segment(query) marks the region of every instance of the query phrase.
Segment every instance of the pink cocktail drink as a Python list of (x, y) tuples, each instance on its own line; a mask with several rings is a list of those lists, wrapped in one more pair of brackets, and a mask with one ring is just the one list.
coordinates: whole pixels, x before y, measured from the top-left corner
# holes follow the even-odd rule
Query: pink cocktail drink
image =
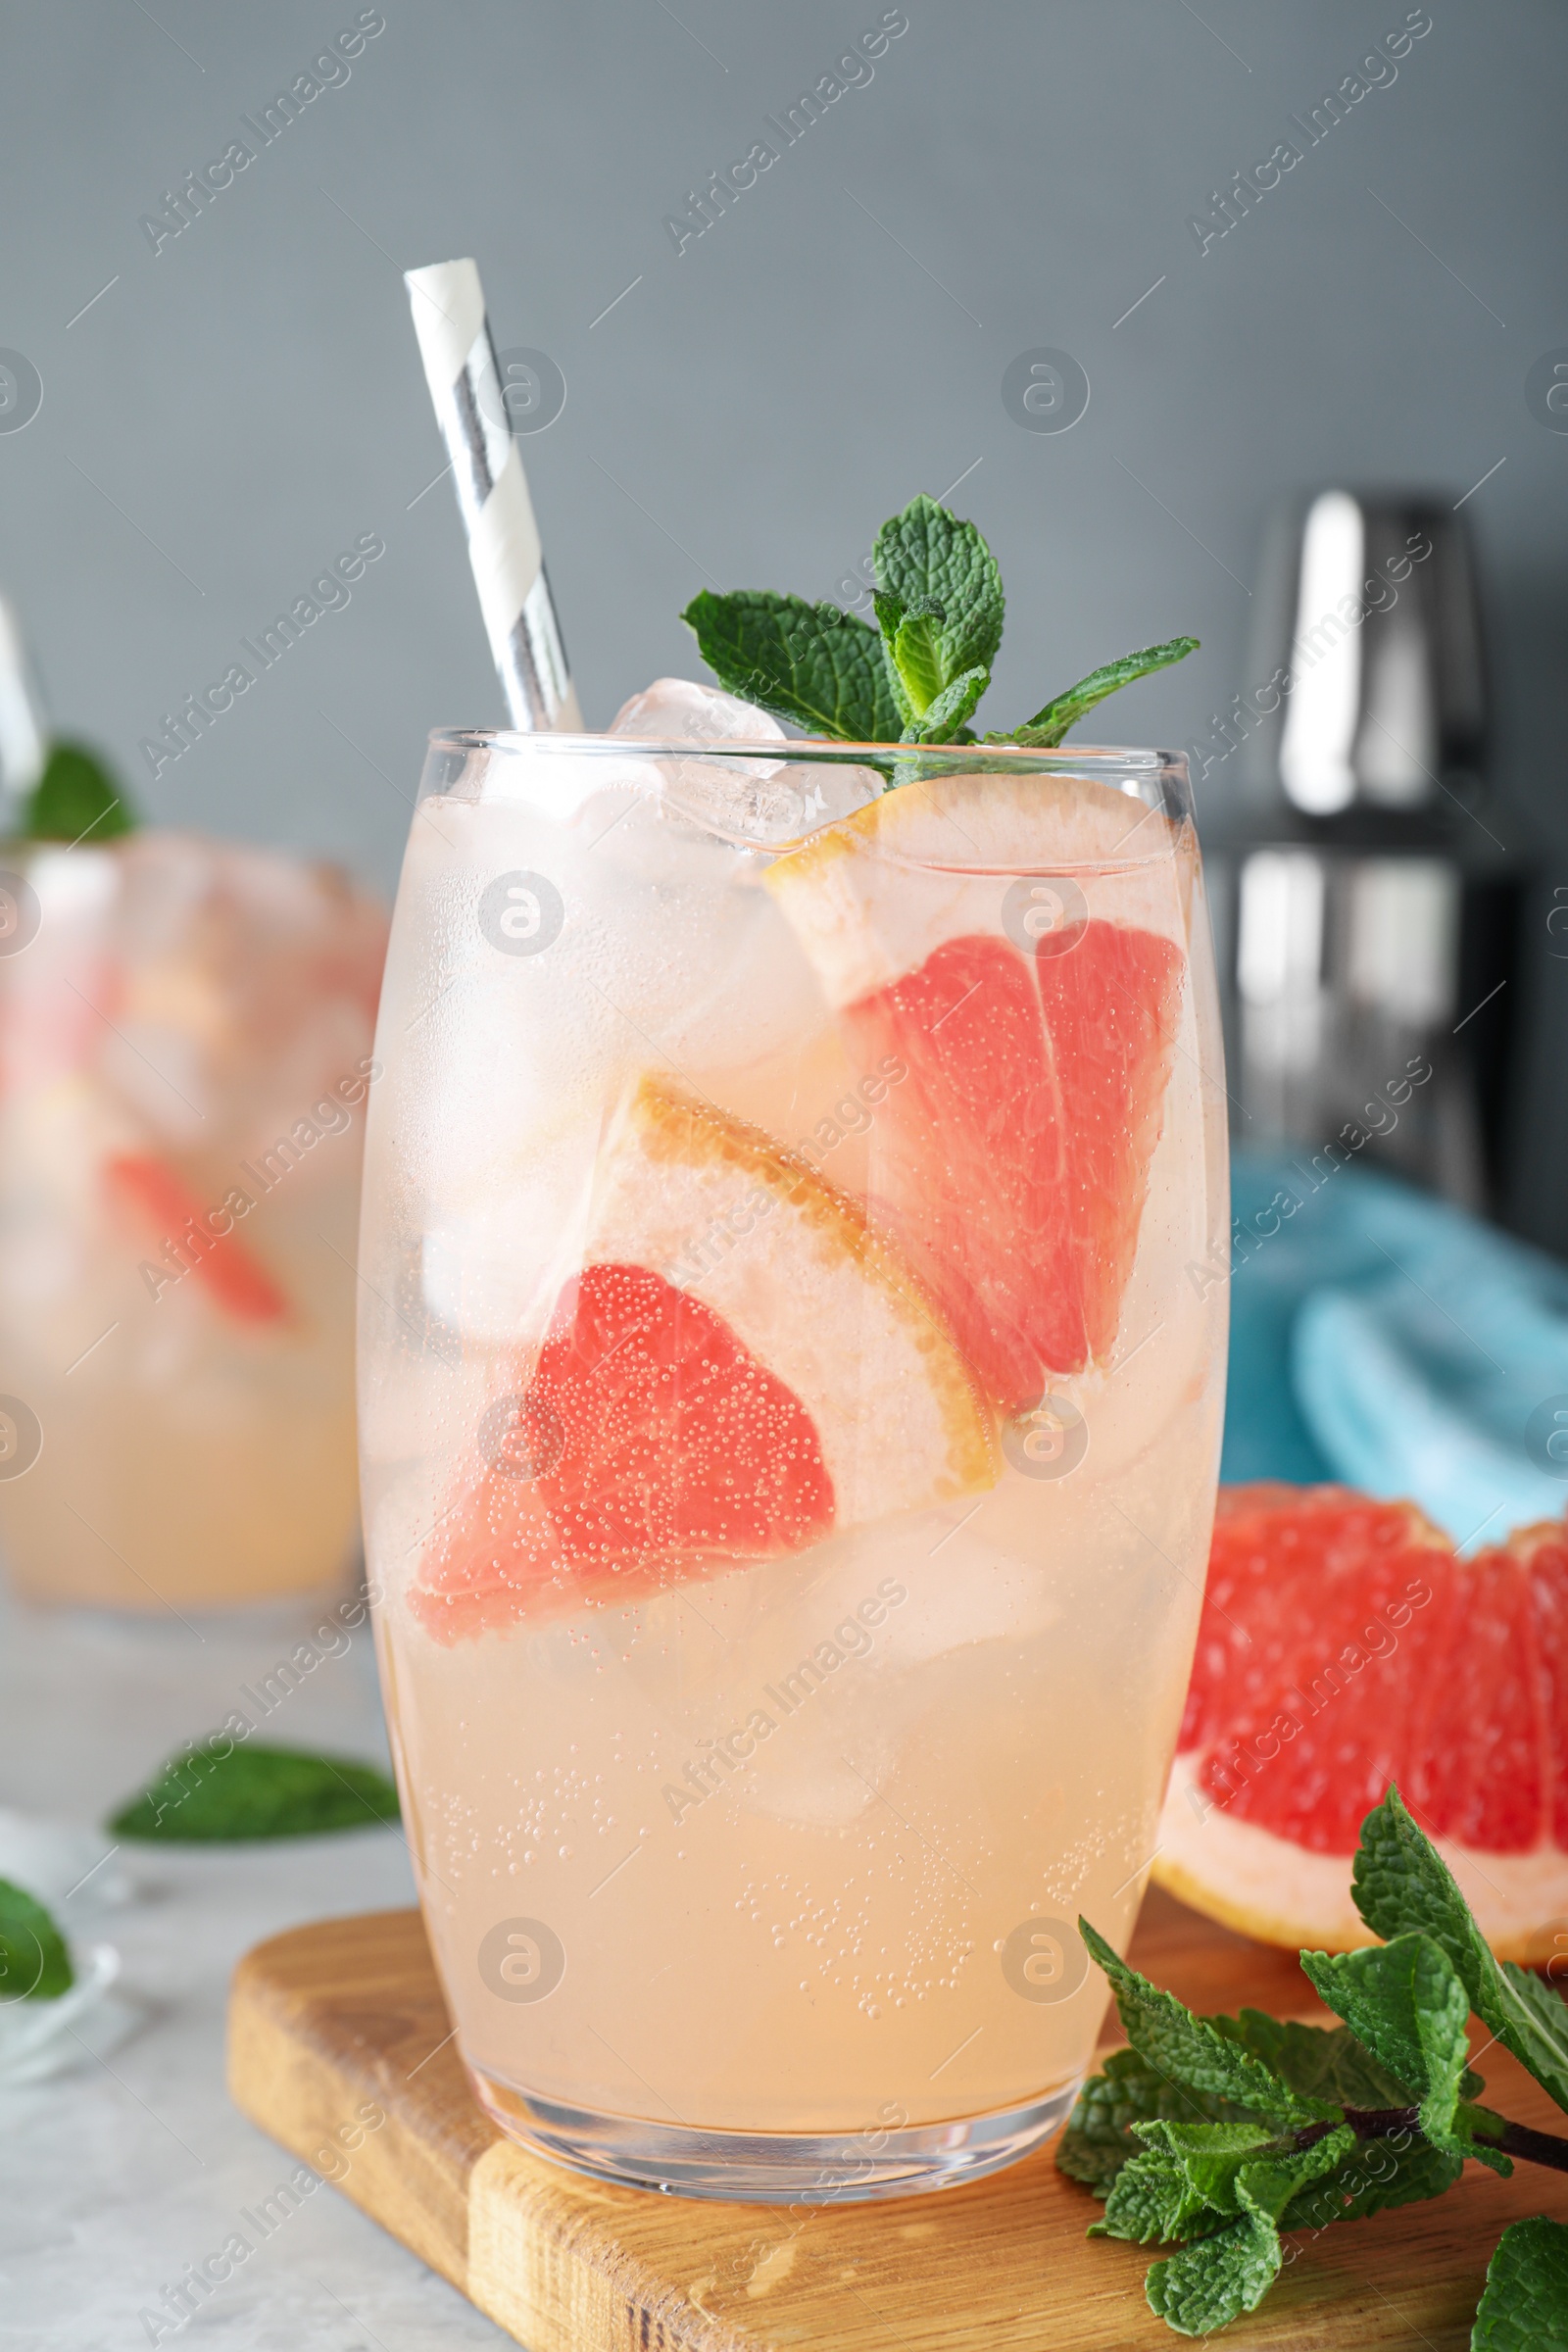
[(1195, 1279), (1226, 1234), (1224, 1104), (1207, 930), (1184, 771), (1160, 754), (942, 749), (892, 755), (808, 743), (706, 752), (604, 737), (436, 738), (394, 918), (368, 1163), (361, 1307), (363, 1485), (385, 1690), (422, 1902), (465, 2058), (481, 2096), (515, 2135), (601, 2176), (742, 2197), (819, 2198), (928, 2187), (1009, 2161), (1061, 2120), (1093, 2050), (1105, 1995), (1074, 1927), (1080, 1912), (1124, 1943), (1151, 1861), (1200, 1609), (1216, 1474), (1225, 1348), (1223, 1294)]

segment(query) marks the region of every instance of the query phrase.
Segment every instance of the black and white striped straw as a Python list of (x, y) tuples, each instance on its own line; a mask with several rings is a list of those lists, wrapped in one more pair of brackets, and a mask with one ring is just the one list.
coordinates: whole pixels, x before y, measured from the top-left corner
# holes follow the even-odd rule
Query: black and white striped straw
[(545, 570), (541, 546), (520, 456), (508, 418), (476, 264), (469, 258), (407, 271), (405, 277), (430, 394), (452, 466), (480, 605), (513, 725), (519, 730), (579, 731), (583, 724)]

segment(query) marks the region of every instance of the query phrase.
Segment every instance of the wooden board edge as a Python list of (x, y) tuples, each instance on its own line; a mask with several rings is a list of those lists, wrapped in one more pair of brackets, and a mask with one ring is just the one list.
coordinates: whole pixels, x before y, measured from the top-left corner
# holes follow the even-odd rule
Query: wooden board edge
[[(739, 2335), (614, 2236), (612, 2204), (625, 2192), (610, 2191), (604, 2220), (571, 2209), (543, 2178), (540, 2165), (503, 2138), (477, 2162), (469, 2181), (469, 2300), (531, 2352), (759, 2352), (756, 2334)], [(580, 2198), (584, 2183), (572, 2183)]]
[(468, 2212), (466, 2167), (455, 2164), (404, 2122), (383, 2066), (368, 2046), (365, 2058), (347, 2057), (313, 2028), (312, 2003), (285, 1992), (272, 1973), (278, 1946), (289, 1939), (279, 1936), (257, 1946), (238, 1962), (231, 1981), (226, 2038), (226, 2076), (230, 2097), (248, 2119), (359, 2206), (362, 2211), (463, 2292), (468, 2292)]

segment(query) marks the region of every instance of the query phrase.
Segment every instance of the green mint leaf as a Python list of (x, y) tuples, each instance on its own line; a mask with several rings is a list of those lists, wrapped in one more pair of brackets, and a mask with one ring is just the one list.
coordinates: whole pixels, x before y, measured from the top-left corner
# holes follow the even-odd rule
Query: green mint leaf
[(0, 1879), (0, 2004), (24, 1999), (54, 2000), (70, 1990), (75, 1979), (65, 1939), (47, 1908), (15, 1884)]
[(1183, 637), (1131, 653), (1097, 669), (1054, 698), (1009, 738), (996, 737), (987, 740), (1010, 740), (1034, 748), (1053, 748), (1060, 744), (1068, 730), (1092, 709), (1115, 691), (1181, 660), (1200, 647), (1198, 639)]
[(1145, 2149), (1124, 2164), (1111, 2187), (1102, 2219), (1089, 2228), (1088, 2236), (1108, 2236), (1140, 2244), (1166, 2243), (1198, 2237), (1224, 2226), (1228, 2214), (1212, 2208), (1195, 2188), (1187, 2167), (1180, 2157), (1163, 2147)]
[[(979, 530), (922, 494), (883, 525), (874, 544), (873, 563), (878, 589), (910, 615), (934, 602), (944, 617), (934, 625), (934, 642), (940, 672), (938, 686), (947, 685), (974, 666), (991, 669), (1003, 635), (1004, 601), (997, 564)], [(887, 625), (879, 607), (879, 619), (887, 645)]]
[(23, 812), (19, 830), (24, 838), (74, 842), (83, 838), (96, 845), (132, 830), (140, 820), (100, 758), (84, 746), (62, 741), (53, 744), (43, 772)]
[(1467, 2053), (1465, 2028), (1470, 2005), (1448, 1955), (1429, 1936), (1407, 1933), (1383, 1945), (1333, 1955), (1304, 1949), (1299, 1963), (1316, 1992), (1407, 2089), (1399, 2105), (1415, 2104), (1451, 2076), (1452, 2106)]
[(1205, 2335), (1257, 2307), (1277, 2276), (1283, 2260), (1278, 2230), (1267, 2218), (1250, 2212), (1152, 2268), (1146, 2281), (1146, 2296), (1152, 2311), (1176, 2332), (1190, 2336)]
[(1251, 2053), (1187, 2009), (1175, 1996), (1154, 1986), (1124, 1962), (1087, 1921), (1080, 1919), (1079, 1928), (1089, 1951), (1109, 1979), (1128, 2039), (1151, 2066), (1196, 2090), (1232, 2101), (1257, 2115), (1298, 2126), (1317, 2120), (1339, 2121), (1339, 2103), (1300, 2096)]
[[(1417, 2094), (1408, 2084), (1383, 2067), (1347, 2025), (1328, 2029), (1276, 2018), (1252, 2009), (1244, 2009), (1236, 2019), (1216, 2015), (1209, 2020), (1216, 2030), (1241, 2043), (1297, 2092), (1308, 2097), (1368, 2109), (1415, 2105)], [(1466, 2091), (1483, 2088), (1478, 2077), (1467, 2080)]]
[(974, 740), (966, 723), (990, 683), (990, 672), (980, 665), (962, 673), (944, 688), (927, 707), (922, 715), (906, 725), (902, 739), (905, 743), (937, 744)]
[[(1494, 2034), (1544, 2086), (1558, 2106), (1568, 2112), (1568, 2011), (1561, 1992), (1548, 1981), (1513, 1964), (1491, 1961), (1494, 1976), (1483, 1984), (1491, 2010), (1472, 1994), (1472, 2004)], [(1482, 1949), (1492, 1957), (1482, 1938)]]
[(1298, 2148), (1270, 2126), (1256, 2124), (1192, 2125), (1162, 2120), (1136, 2128), (1143, 2138), (1167, 2153), (1184, 2170), (1189, 2197), (1196, 2209), (1208, 2209), (1231, 2219), (1244, 2210), (1265, 2211), (1276, 2220), (1296, 2195), (1338, 2167), (1357, 2144), (1349, 2124), (1343, 2124), (1306, 2148)]
[(1295, 2197), (1318, 2176), (1337, 2167), (1355, 2142), (1349, 2127), (1343, 2125), (1309, 2149), (1273, 2155), (1239, 2165), (1230, 2188), (1238, 2218), (1150, 2270), (1145, 2292), (1152, 2310), (1180, 2334), (1205, 2335), (1257, 2307), (1278, 2274), (1283, 2260), (1278, 2224)]
[(1451, 2154), (1472, 2154), (1503, 2175), (1512, 2171), (1511, 2161), (1473, 2137), (1459, 2107), (1469, 2074), (1467, 2028), (1471, 2000), (1449, 1957), (1432, 1937), (1412, 1932), (1381, 1946), (1334, 1956), (1302, 1951), (1301, 1967), (1322, 1998), (1418, 2096), (1420, 2128), (1431, 2144)]
[(1568, 2352), (1568, 2225), (1538, 2216), (1513, 2223), (1504, 2231), (1492, 2258), (1471, 2339), (1472, 2352)]
[(1107, 2055), (1102, 2072), (1086, 2081), (1056, 2150), (1055, 2162), (1061, 2171), (1104, 2197), (1122, 2167), (1143, 2151), (1132, 2126), (1165, 2117), (1182, 2121), (1239, 2122), (1250, 2120), (1238, 2104), (1176, 2084), (1128, 2046)]
[(235, 1841), (329, 1833), (398, 1820), (399, 1808), (395, 1787), (379, 1770), (348, 1759), (227, 1740), (227, 1735), (215, 1735), (184, 1754), (172, 1758), (145, 1790), (112, 1817), (108, 1829), (122, 1838), (160, 1841)]
[[(1279, 2220), (1294, 2221), (1297, 2200), (1321, 2178), (1340, 2169), (1357, 2144), (1353, 2131), (1345, 2123), (1309, 2147), (1280, 2147), (1253, 2155), (1218, 2146), (1218, 2134), (1211, 2128), (1206, 2150), (1197, 2145), (1199, 2132), (1179, 2124), (1151, 2124), (1187, 2150), (1185, 2162), (1195, 2195), (1208, 2184), (1210, 2209), (1232, 2210), (1237, 2218), (1152, 2269), (1144, 2286), (1151, 2310), (1179, 2335), (1204, 2335), (1256, 2309), (1280, 2273)], [(1243, 2129), (1223, 2126), (1238, 2143)]]
[(945, 617), (944, 609), (934, 598), (921, 598), (902, 617), (889, 646), (895, 670), (915, 717), (922, 716), (947, 684), (939, 633)]
[(894, 656), (894, 649), (905, 612), (903, 602), (889, 591), (873, 589), (873, 606), (879, 632), (886, 679), (903, 726), (908, 726), (917, 715)]
[(1287, 2227), (1321, 2229), (1332, 2223), (1352, 2221), (1443, 2194), (1457, 2181), (1463, 2172), (1463, 2158), (1432, 2146), (1414, 2127), (1396, 2136), (1358, 2142), (1329, 2173), (1298, 2193), (1289, 2209)]
[(1235, 2179), (1237, 2205), (1277, 2223), (1284, 2217), (1288, 2227), (1296, 2209), (1295, 2200), (1323, 2178), (1333, 2173), (1356, 2148), (1356, 2136), (1349, 2124), (1343, 2124), (1306, 2149), (1280, 2148), (1241, 2167)]
[(828, 602), (812, 605), (798, 597), (744, 591), (717, 596), (705, 589), (692, 600), (681, 616), (695, 633), (704, 661), (728, 691), (817, 736), (848, 741), (897, 741), (905, 720), (893, 694), (876, 630)]
[(1388, 1942), (1407, 1933), (1426, 1934), (1444, 1949), (1458, 1975), (1476, 2014), (1563, 2109), (1568, 2112), (1568, 2007), (1551, 1984), (1511, 1964), (1498, 1964), (1485, 1941), (1450, 1872), (1392, 1788), (1364, 1820), (1352, 1871), (1352, 1894), (1364, 1922)]

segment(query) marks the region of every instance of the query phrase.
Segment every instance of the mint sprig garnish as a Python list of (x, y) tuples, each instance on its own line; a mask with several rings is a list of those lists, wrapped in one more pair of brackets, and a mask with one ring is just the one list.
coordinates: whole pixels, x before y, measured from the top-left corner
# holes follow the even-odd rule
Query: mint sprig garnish
[(399, 1819), (398, 1792), (378, 1769), (345, 1758), (249, 1742), (240, 1743), (220, 1733), (171, 1759), (143, 1791), (114, 1815), (107, 1827), (121, 1838), (153, 1841), (224, 1842), (321, 1834), (372, 1826)]
[[(1347, 1954), (1301, 1953), (1302, 1971), (1343, 2025), (1326, 2030), (1247, 2010), (1238, 2017), (1199, 2017), (1122, 1961), (1085, 1920), (1078, 1923), (1088, 1948), (1109, 1978), (1129, 2044), (1085, 2084), (1057, 2151), (1057, 2166), (1104, 2200), (1104, 2215), (1089, 2233), (1180, 2247), (1149, 2272), (1149, 2304), (1178, 2334), (1205, 2334), (1257, 2308), (1283, 2264), (1282, 2232), (1347, 2221), (1441, 2194), (1459, 2179), (1467, 2157), (1508, 2174), (1515, 2158), (1568, 2172), (1568, 2140), (1521, 2126), (1474, 2102), (1486, 2085), (1468, 2065), (1467, 2022), (1472, 2008), (1561, 2107), (1568, 2112), (1568, 2007), (1547, 1984), (1494, 1960), (1447, 1868), (1392, 1788), (1363, 1823), (1352, 1885), (1363, 1920), (1385, 1942)], [(1472, 2338), (1473, 2352), (1568, 2351), (1568, 2227), (1539, 2220), (1512, 2225), (1497, 2247)]]
[[(873, 554), (875, 628), (833, 605), (766, 592), (699, 593), (681, 615), (697, 636), (702, 657), (726, 690), (813, 734), (847, 742), (968, 745), (978, 740), (968, 724), (989, 685), (1004, 627), (1004, 598), (997, 564), (979, 529), (922, 494), (878, 531)], [(1057, 694), (1012, 734), (989, 734), (986, 742), (1053, 749), (1080, 717), (1114, 691), (1196, 651), (1199, 640), (1183, 637), (1122, 657)]]
[(139, 821), (123, 791), (98, 755), (81, 745), (58, 740), (52, 746), (42, 774), (23, 809), (19, 829), (23, 838), (99, 844), (134, 829)]
[(47, 1908), (26, 1891), (9, 1881), (0, 1880), (0, 2006), (24, 1999), (55, 2000), (70, 1990), (75, 1980), (66, 1940)]

